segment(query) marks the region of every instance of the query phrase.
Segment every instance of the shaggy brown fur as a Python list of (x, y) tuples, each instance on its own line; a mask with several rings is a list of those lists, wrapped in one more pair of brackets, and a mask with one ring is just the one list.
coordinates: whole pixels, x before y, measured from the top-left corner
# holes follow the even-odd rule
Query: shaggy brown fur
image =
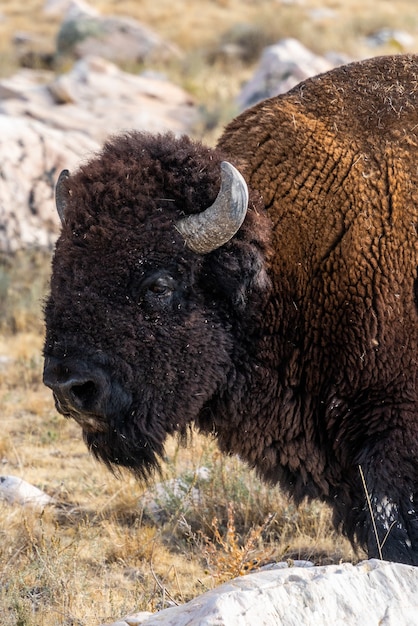
[[(62, 380), (71, 372), (72, 390), (77, 389), (77, 407), (57, 399), (58, 410), (79, 420), (91, 451), (110, 466), (121, 464), (144, 476), (156, 467), (168, 433), (183, 432), (193, 421), (202, 431), (215, 433), (222, 451), (238, 453), (267, 480), (280, 483), (297, 498), (319, 497), (333, 505), (336, 524), (374, 556), (379, 555), (359, 471), (361, 465), (367, 484), (384, 558), (418, 565), (418, 412), (417, 369), (418, 328), (417, 289), (418, 241), (418, 56), (394, 56), (352, 64), (304, 82), (285, 95), (261, 103), (239, 116), (227, 127), (215, 151), (187, 139), (134, 133), (111, 140), (100, 154), (68, 179), (68, 206), (53, 265), (51, 293), (46, 309), (45, 380)], [(213, 201), (219, 186), (219, 163), (224, 158), (238, 166), (250, 187), (250, 208), (243, 226), (231, 241), (208, 255), (197, 255), (187, 248), (173, 225), (182, 215), (201, 211)]]

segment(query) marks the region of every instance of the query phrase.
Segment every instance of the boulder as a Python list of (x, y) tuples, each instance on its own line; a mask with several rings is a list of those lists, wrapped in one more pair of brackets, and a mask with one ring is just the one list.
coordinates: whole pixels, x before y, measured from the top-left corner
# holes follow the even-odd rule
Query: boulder
[(413, 626), (417, 623), (418, 607), (418, 567), (375, 560), (369, 560), (354, 566), (348, 563), (337, 565), (315, 567), (305, 562), (295, 562), (289, 567), (287, 563), (281, 563), (230, 581), (196, 598), (184, 605), (165, 609), (155, 614), (139, 613), (127, 616), (116, 622), (111, 626), (217, 626), (278, 626), (359, 626)]
[(81, 159), (89, 157), (111, 134), (133, 129), (145, 130), (156, 133), (170, 130), (176, 134), (188, 133), (197, 118), (197, 110), (190, 96), (180, 88), (166, 80), (156, 76), (136, 76), (122, 71), (115, 65), (98, 57), (79, 60), (70, 71), (57, 77), (52, 72), (23, 69), (13, 76), (0, 81), (0, 157), (2, 165), (2, 175), (0, 179), (0, 251), (9, 252), (29, 246), (52, 247), (59, 230), (59, 221), (54, 208), (53, 193), (54, 184), (61, 168), (76, 168)]
[(1, 164), (0, 191), (0, 252), (12, 252), (27, 246), (50, 248), (54, 245), (59, 228), (59, 220), (54, 207), (53, 193), (55, 181), (60, 171), (65, 167), (74, 167), (82, 159), (98, 148), (98, 144), (84, 133), (78, 132), (69, 133), (53, 129), (33, 119), (20, 117), (15, 118), (0, 114), (0, 146)]
[(174, 57), (179, 58), (181, 54), (178, 47), (166, 41), (150, 28), (130, 17), (110, 15), (100, 15), (98, 11), (83, 0), (47, 0), (44, 6), (44, 12), (49, 15), (64, 16), (58, 31), (56, 43), (58, 60), (61, 57), (79, 59), (89, 55), (100, 56), (117, 63), (142, 63), (150, 61), (169, 61)]
[(54, 499), (43, 491), (24, 480), (15, 476), (5, 475), (7, 476), (0, 476), (0, 498), (10, 504), (16, 504), (25, 507), (29, 507), (34, 509), (43, 510), (46, 506), (54, 504)]
[(195, 472), (154, 484), (150, 489), (145, 490), (140, 499), (139, 505), (144, 512), (154, 520), (156, 524), (161, 524), (167, 516), (167, 512), (175, 502), (177, 509), (186, 514), (190, 507), (196, 507), (200, 505), (202, 501), (202, 484), (208, 481), (210, 477), (210, 470), (206, 467), (198, 467)]
[(400, 52), (411, 50), (413, 52), (415, 45), (415, 40), (414, 36), (407, 32), (390, 28), (384, 28), (372, 33), (366, 37), (366, 42), (370, 47), (375, 48), (386, 45), (390, 45)]
[(27, 81), (28, 69), (22, 80), (22, 71), (7, 80), (0, 81), (0, 94), (3, 87), (15, 92), (16, 98), (9, 97), (0, 101), (0, 113), (12, 116), (26, 116), (42, 122), (52, 128), (65, 131), (76, 131), (84, 133), (101, 144), (109, 135), (129, 129), (146, 130), (152, 132), (163, 132), (170, 130), (177, 134), (188, 132), (197, 119), (197, 109), (190, 95), (179, 87), (161, 77), (147, 75), (139, 76), (122, 71), (114, 64), (99, 57), (89, 57), (76, 62), (69, 72), (61, 74), (55, 78), (53, 74), (41, 84), (39, 80), (30, 86)]
[(327, 71), (336, 65), (329, 60), (313, 53), (294, 38), (286, 38), (277, 43), (264, 49), (259, 63), (252, 78), (246, 83), (237, 98), (239, 109), (243, 110), (264, 99), (286, 92), (300, 82), (313, 75)]
[(84, 0), (46, 0), (44, 4), (43, 11), (47, 16), (64, 17), (64, 20), (73, 19), (82, 16), (90, 15), (91, 16), (98, 17), (99, 13), (96, 9)]

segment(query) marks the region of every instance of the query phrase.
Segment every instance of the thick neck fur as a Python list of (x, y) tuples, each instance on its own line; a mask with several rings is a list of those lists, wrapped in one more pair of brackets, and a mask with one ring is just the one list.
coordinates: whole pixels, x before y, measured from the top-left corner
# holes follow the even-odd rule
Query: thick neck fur
[[(225, 280), (229, 280), (228, 291), (231, 299), (225, 314), (230, 320), (234, 349), (226, 382), (219, 392), (203, 409), (198, 420), (198, 426), (202, 431), (215, 434), (221, 451), (237, 454), (266, 479), (274, 483), (279, 482), (291, 490), (296, 499), (329, 490), (323, 475), (325, 462), (320, 453), (312, 454), (312, 442), (307, 445), (306, 440), (313, 435), (304, 428), (309, 421), (312, 400), (303, 388), (303, 374), (300, 355), (299, 312), (284, 287), (273, 282), (274, 273), (270, 271), (270, 237), (269, 220), (263, 211), (251, 211), (250, 220), (256, 221), (262, 238), (256, 243), (255, 236), (248, 241), (245, 228), (233, 244), (233, 254), (226, 246), (211, 258), (211, 274), (216, 275), (218, 266)], [(226, 271), (232, 258), (237, 266)], [(251, 228), (254, 236), (254, 223)]]

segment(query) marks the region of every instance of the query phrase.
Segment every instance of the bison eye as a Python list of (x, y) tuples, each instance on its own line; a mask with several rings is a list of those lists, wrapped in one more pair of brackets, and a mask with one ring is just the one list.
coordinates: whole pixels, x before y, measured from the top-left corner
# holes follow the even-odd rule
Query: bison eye
[(176, 281), (170, 276), (161, 276), (157, 278), (151, 283), (147, 287), (149, 291), (158, 296), (163, 297), (170, 296), (174, 291), (176, 287)]
[(160, 270), (147, 273), (141, 280), (136, 280), (134, 275), (129, 286), (130, 298), (152, 308), (167, 304), (173, 295), (179, 288), (178, 282), (169, 273)]

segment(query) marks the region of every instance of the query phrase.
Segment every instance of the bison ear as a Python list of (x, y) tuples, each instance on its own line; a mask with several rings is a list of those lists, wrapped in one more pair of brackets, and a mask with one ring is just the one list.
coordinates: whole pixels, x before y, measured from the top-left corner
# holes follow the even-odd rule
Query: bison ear
[(55, 198), (57, 211), (60, 218), (62, 225), (65, 221), (65, 211), (67, 206), (68, 192), (64, 186), (64, 182), (69, 178), (70, 174), (68, 169), (63, 169), (58, 178), (55, 189)]
[(224, 161), (221, 165), (221, 187), (215, 202), (202, 213), (194, 214), (180, 220), (176, 224), (176, 228), (184, 238), (187, 246), (193, 251), (200, 254), (206, 254), (220, 247), (226, 243), (234, 236), (241, 226), (246, 216), (248, 205), (248, 189), (244, 178), (236, 168), (228, 162)]

